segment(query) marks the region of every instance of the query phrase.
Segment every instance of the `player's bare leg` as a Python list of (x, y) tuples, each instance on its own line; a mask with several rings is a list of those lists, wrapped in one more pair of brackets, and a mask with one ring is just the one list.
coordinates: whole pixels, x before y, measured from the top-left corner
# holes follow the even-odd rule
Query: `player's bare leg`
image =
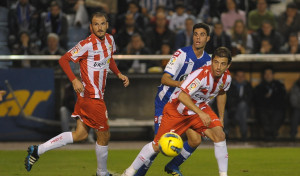
[(110, 137), (110, 132), (108, 131), (98, 131), (96, 130), (97, 139), (95, 148), (97, 160), (97, 173), (96, 171), (97, 176), (108, 176), (109, 174), (108, 169), (107, 171), (107, 166), (108, 148), (108, 144)]
[(166, 172), (173, 175), (180, 176), (182, 175), (179, 169), (179, 167), (184, 161), (188, 159), (198, 146), (200, 145), (201, 141), (201, 136), (195, 131), (191, 129), (187, 129), (186, 133), (188, 140), (189, 141), (185, 141), (184, 146), (180, 154), (172, 159), (166, 166), (165, 169)]
[(219, 172), (220, 176), (227, 176), (228, 164), (228, 155), (225, 137), (225, 134), (222, 127), (218, 126), (213, 128), (205, 130), (205, 135), (209, 137), (210, 139), (214, 141), (214, 145), (215, 157), (216, 157), (219, 169)]
[(28, 154), (26, 158), (25, 159), (25, 167), (27, 171), (30, 171), (33, 165), (39, 158), (39, 156), (48, 151), (57, 148), (61, 147), (67, 144), (83, 140), (87, 138), (89, 129), (85, 124), (78, 119), (77, 120), (77, 124), (76, 131), (72, 132), (64, 132), (56, 136), (44, 143), (37, 146), (38, 145), (32, 145), (28, 147)]

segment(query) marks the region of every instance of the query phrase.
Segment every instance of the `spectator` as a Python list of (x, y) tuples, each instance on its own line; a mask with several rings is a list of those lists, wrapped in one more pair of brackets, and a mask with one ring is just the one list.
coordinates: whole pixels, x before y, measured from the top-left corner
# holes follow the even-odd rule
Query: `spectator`
[(226, 0), (226, 11), (221, 14), (221, 21), (223, 25), (224, 31), (228, 33), (229, 34), (232, 27), (233, 27), (236, 20), (242, 20), (245, 25), (246, 23), (246, 15), (244, 11), (240, 10), (239, 9), (237, 5), (236, 0)]
[(242, 142), (247, 140), (247, 136), (248, 128), (247, 121), (251, 114), (251, 110), (253, 94), (253, 90), (251, 85), (249, 81), (246, 80), (245, 73), (243, 70), (237, 70), (235, 74), (230, 88), (228, 92), (227, 101), (228, 103), (227, 108), (228, 114), (228, 118), (225, 118), (225, 128), (227, 127), (231, 120), (232, 120), (234, 125), (238, 125), (240, 130), (241, 138)]
[(155, 15), (153, 16), (151, 16), (151, 18), (148, 24), (146, 25), (149, 26), (155, 26), (156, 20), (156, 14), (159, 13), (163, 13), (165, 14), (167, 19), (167, 23), (169, 24), (169, 19), (172, 17), (168, 16), (172, 13), (168, 13), (168, 12), (164, 6), (157, 6), (155, 13)]
[(300, 79), (298, 79), (294, 84), (290, 92), (290, 103), (292, 108), (291, 123), (291, 128), (290, 135), (291, 133), (291, 138), (293, 141), (297, 138), (296, 137), (298, 130), (298, 126), (300, 122)]
[(147, 47), (154, 53), (158, 52), (161, 48), (162, 43), (167, 42), (171, 44), (171, 50), (175, 49), (174, 48), (175, 38), (175, 33), (168, 28), (166, 16), (164, 13), (157, 13), (156, 15), (156, 19), (155, 26), (148, 28), (145, 35), (147, 37), (145, 41)]
[(288, 42), (284, 47), (283, 46), (282, 53), (291, 54), (300, 54), (300, 45), (299, 43), (297, 34), (293, 33), (291, 33), (288, 40)]
[[(46, 47), (42, 50), (40, 54), (45, 55), (59, 55), (61, 56), (65, 54), (66, 52), (66, 50), (60, 47), (59, 44), (59, 37), (57, 34), (53, 33), (49, 33), (47, 39), (47, 47)], [(35, 65), (41, 67), (55, 68), (59, 68), (57, 61), (35, 61)]]
[(192, 41), (193, 36), (193, 32), (194, 20), (191, 18), (187, 18), (185, 21), (185, 29), (179, 32), (176, 36), (175, 41), (175, 45), (174, 49), (176, 50), (183, 47), (187, 46), (192, 45), (193, 39)]
[[(126, 48), (125, 47), (122, 53), (124, 54), (133, 55), (138, 55), (143, 54), (141, 55), (151, 54), (150, 50), (146, 47), (140, 35), (136, 33), (132, 35), (131, 39)], [(121, 70), (138, 73), (145, 73), (147, 68), (151, 66), (151, 62), (149, 61), (129, 60), (131, 61), (120, 61), (118, 67)]]
[(142, 0), (139, 5), (141, 6), (141, 11), (142, 15), (146, 18), (146, 21), (148, 21), (152, 19), (154, 15), (155, 17), (157, 13), (156, 11), (157, 7), (161, 6), (166, 7), (168, 6), (167, 1), (169, 0)]
[(251, 35), (249, 34), (245, 24), (242, 20), (236, 20), (232, 29), (231, 35), (232, 45), (232, 55), (243, 54), (249, 54), (251, 51), (253, 47), (253, 41)]
[(53, 33), (49, 33), (47, 39), (47, 47), (42, 50), (41, 53), (41, 54), (46, 55), (64, 55), (66, 52), (66, 50), (65, 50), (59, 46), (59, 36), (57, 34)]
[[(172, 53), (171, 48), (169, 43), (166, 42), (162, 44), (161, 49), (157, 54), (162, 55), (171, 55)], [(164, 59), (161, 61), (161, 65), (162, 69), (166, 69), (165, 68), (168, 63), (170, 59)]]
[(269, 39), (265, 39), (267, 38), (261, 40), (261, 42), (260, 46), (261, 46), (259, 53), (260, 54), (274, 54), (273, 50), (273, 46), (271, 42), (270, 43)]
[(136, 33), (132, 35), (130, 41), (126, 47), (126, 49), (125, 47), (122, 53), (124, 54), (133, 55), (138, 55), (151, 54), (150, 50), (146, 47), (145, 46), (145, 45), (140, 34)]
[(201, 22), (212, 25), (213, 24), (220, 19), (220, 14), (218, 10), (218, 0), (202, 0), (202, 4), (200, 10), (200, 11), (197, 16), (198, 21), (196, 21), (196, 23)]
[(72, 26), (81, 27), (87, 29), (89, 25), (89, 18), (87, 10), (85, 6), (85, 4), (84, 0), (66, 0), (62, 1), (62, 10), (66, 15), (66, 17), (68, 21), (68, 26)]
[(275, 18), (272, 12), (267, 9), (267, 4), (266, 0), (257, 0), (257, 7), (256, 9), (249, 12), (248, 17), (248, 29), (252, 31), (250, 32), (254, 32), (258, 30), (262, 25), (263, 21), (270, 21), (270, 23), (274, 29), (276, 27), (276, 23)]
[(118, 21), (116, 25), (118, 30), (119, 29), (123, 27), (121, 26), (124, 26), (124, 22), (127, 16), (127, 14), (132, 14), (135, 22), (135, 25), (139, 28), (143, 30), (145, 29), (145, 24), (144, 19), (141, 13), (140, 12), (140, 8), (138, 4), (134, 1), (130, 1), (128, 4), (128, 9), (126, 13), (118, 17)]
[(185, 30), (185, 21), (188, 17), (188, 16), (185, 12), (185, 8), (183, 4), (179, 3), (177, 3), (175, 9), (175, 14), (174, 12), (172, 16), (171, 16), (169, 25), (169, 29), (176, 33), (182, 30)]
[(23, 31), (28, 31), (32, 40), (37, 40), (37, 35), (38, 15), (34, 6), (32, 6), (29, 2), (29, 0), (19, 0), (14, 4), (13, 4), (9, 12), (8, 24), (10, 33), (9, 39), (10, 44), (16, 43), (18, 39), (18, 35)]
[(60, 46), (61, 46), (66, 49), (67, 47), (68, 40), (67, 36), (68, 30), (68, 22), (58, 3), (56, 1), (52, 1), (51, 3), (49, 12), (41, 14), (41, 19), (40, 26), (41, 24), (40, 31), (40, 36), (42, 39), (42, 48), (46, 46), (47, 41), (47, 37), (49, 33), (55, 33), (59, 36), (60, 40)]
[(289, 3), (286, 8), (286, 11), (281, 14), (278, 18), (278, 24), (280, 24), (280, 26), (278, 27), (278, 31), (284, 38), (284, 42), (288, 41), (289, 35), (292, 33), (296, 33), (300, 31), (300, 13), (298, 12), (297, 5), (294, 3)]
[(262, 80), (260, 84), (255, 88), (254, 95), (254, 100), (255, 104), (256, 116), (261, 125), (263, 129), (264, 135), (265, 140), (270, 141), (275, 140), (278, 134), (278, 131), (284, 119), (285, 107), (286, 91), (284, 85), (279, 81), (274, 78), (274, 71), (272, 67), (267, 67), (263, 69), (262, 76)]
[(223, 30), (223, 26), (221, 22), (218, 22), (214, 24), (214, 30), (212, 34), (211, 35), (210, 39), (207, 44), (206, 47), (205, 51), (210, 54), (212, 54), (217, 48), (222, 46), (226, 47), (230, 50), (232, 50), (231, 44), (231, 40), (230, 36), (226, 34)]
[(283, 43), (282, 36), (273, 28), (272, 24), (268, 21), (264, 21), (262, 24), (261, 29), (260, 29), (252, 35), (253, 37), (253, 52), (251, 53), (259, 53), (261, 48), (262, 39), (267, 39), (273, 47), (271, 52), (274, 53), (280, 53), (280, 47), (281, 47)]
[[(39, 53), (38, 48), (38, 47), (31, 39), (28, 32), (26, 31), (22, 31), (19, 35), (17, 43), (16, 42), (13, 46), (12, 54), (15, 55), (36, 55)], [(13, 63), (14, 67), (31, 67), (33, 62), (32, 62), (29, 60), (24, 60), (20, 61), (16, 61)]]
[(142, 30), (136, 24), (134, 16), (132, 13), (127, 13), (125, 17), (125, 25), (123, 25), (121, 29), (118, 32), (115, 38), (116, 38), (116, 43), (118, 47), (118, 50), (122, 52), (126, 46), (130, 41), (131, 40), (131, 36), (135, 33), (137, 33), (141, 35), (143, 33)]

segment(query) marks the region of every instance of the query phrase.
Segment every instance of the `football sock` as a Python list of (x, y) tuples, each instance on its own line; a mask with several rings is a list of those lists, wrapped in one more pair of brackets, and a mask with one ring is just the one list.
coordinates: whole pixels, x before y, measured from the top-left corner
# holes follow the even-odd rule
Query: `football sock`
[(194, 152), (196, 148), (191, 148), (193, 147), (189, 146), (188, 142), (186, 141), (183, 146), (183, 149), (182, 149), (180, 154), (172, 159), (167, 165), (167, 167), (172, 168), (178, 168), (186, 159), (190, 157), (190, 155)]
[(139, 170), (144, 164), (147, 165), (151, 164), (150, 163), (150, 159), (152, 156), (157, 154), (154, 150), (152, 146), (152, 142), (151, 142), (147, 144), (142, 148), (142, 149), (131, 165), (127, 170), (126, 168), (126, 174), (129, 175), (133, 175), (135, 171)]
[(219, 169), (219, 172), (222, 173), (227, 173), (228, 167), (228, 154), (227, 150), (226, 141), (224, 141), (215, 143), (214, 144), (215, 157), (216, 157)]
[(95, 148), (97, 160), (97, 175), (102, 176), (106, 176), (107, 172), (108, 172), (107, 169), (107, 164), (108, 150), (108, 146), (102, 146), (97, 144), (97, 143), (96, 141), (96, 146)]
[(154, 154), (150, 159), (150, 161), (148, 165), (142, 165), (142, 167), (140, 167), (134, 176), (145, 176), (148, 170), (152, 164), (157, 155), (158, 154)]
[(67, 144), (72, 143), (73, 143), (73, 139), (72, 132), (64, 132), (56, 136), (44, 143), (38, 146), (38, 155), (40, 155), (46, 152), (46, 151), (61, 147)]

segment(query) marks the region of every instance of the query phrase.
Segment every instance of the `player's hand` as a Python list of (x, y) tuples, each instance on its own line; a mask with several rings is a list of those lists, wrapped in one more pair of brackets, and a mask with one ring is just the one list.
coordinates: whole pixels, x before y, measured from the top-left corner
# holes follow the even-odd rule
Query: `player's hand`
[(202, 111), (201, 113), (198, 113), (199, 116), (205, 126), (208, 127), (210, 125), (211, 121), (211, 120), (210, 116), (206, 113)]
[(127, 87), (129, 85), (129, 81), (128, 77), (120, 73), (118, 74), (118, 78), (122, 80), (123, 82), (124, 87)]
[(84, 87), (82, 83), (81, 83), (77, 78), (73, 80), (72, 83), (74, 89), (76, 93), (80, 93), (84, 91)]

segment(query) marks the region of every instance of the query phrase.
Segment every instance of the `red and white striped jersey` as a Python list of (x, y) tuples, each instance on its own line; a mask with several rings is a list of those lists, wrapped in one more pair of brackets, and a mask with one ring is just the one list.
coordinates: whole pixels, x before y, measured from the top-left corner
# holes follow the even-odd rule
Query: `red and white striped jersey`
[(116, 50), (115, 42), (112, 35), (106, 34), (104, 40), (100, 40), (98, 37), (92, 34), (84, 40), (80, 41), (75, 47), (68, 51), (67, 56), (75, 63), (79, 62), (80, 66), (80, 74), (85, 91), (80, 93), (80, 96), (85, 97), (96, 98), (103, 99), (105, 88), (107, 75), (109, 68), (110, 60), (113, 54)]
[(226, 70), (222, 76), (220, 78), (214, 79), (211, 72), (211, 65), (209, 65), (200, 68), (189, 74), (185, 81), (183, 82), (181, 86), (181, 90), (174, 94), (172, 98), (171, 103), (175, 104), (179, 113), (183, 115), (194, 115), (195, 113), (194, 111), (190, 110), (182, 103), (178, 100), (178, 96), (180, 92), (184, 91), (185, 93), (189, 94), (191, 98), (195, 105), (201, 109), (203, 105), (208, 104), (208, 102), (218, 95), (220, 91), (228, 91), (229, 88), (232, 80), (230, 74), (229, 70)]

